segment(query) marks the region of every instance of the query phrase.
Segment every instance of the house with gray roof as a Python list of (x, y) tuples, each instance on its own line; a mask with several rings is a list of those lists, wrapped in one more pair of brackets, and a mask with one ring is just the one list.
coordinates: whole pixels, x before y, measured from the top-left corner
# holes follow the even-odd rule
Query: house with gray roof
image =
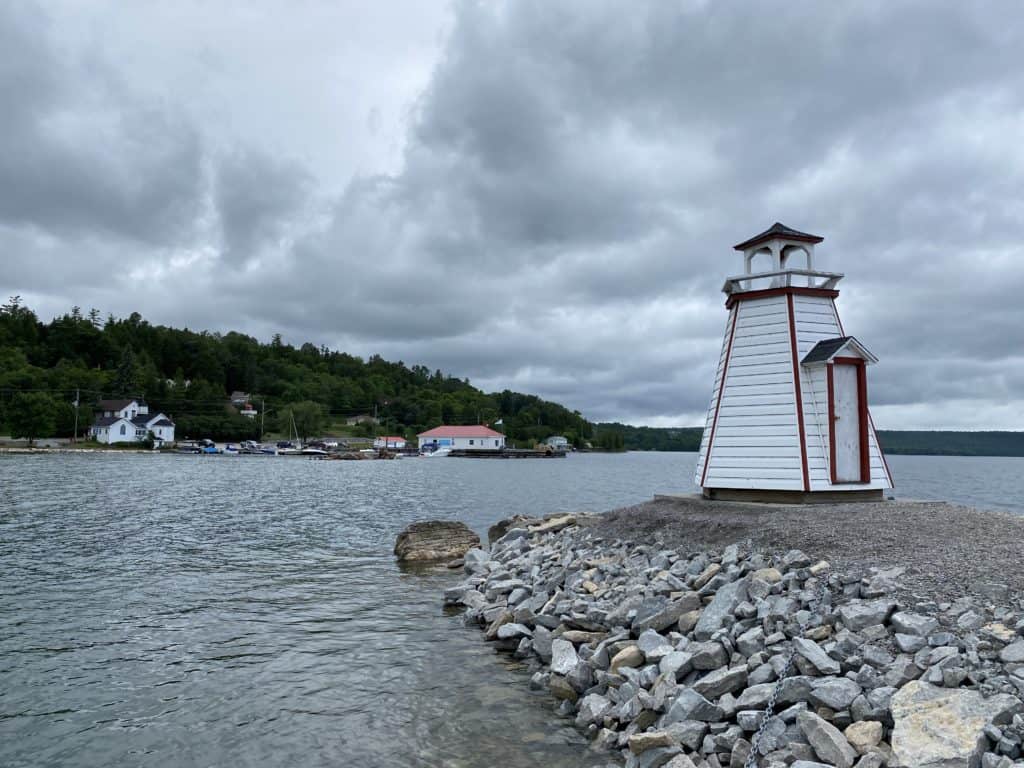
[(148, 406), (142, 399), (108, 399), (97, 402), (98, 414), (88, 434), (98, 442), (108, 444), (144, 441), (149, 433), (153, 434), (155, 446), (174, 443), (175, 424), (170, 417), (162, 413), (150, 414)]

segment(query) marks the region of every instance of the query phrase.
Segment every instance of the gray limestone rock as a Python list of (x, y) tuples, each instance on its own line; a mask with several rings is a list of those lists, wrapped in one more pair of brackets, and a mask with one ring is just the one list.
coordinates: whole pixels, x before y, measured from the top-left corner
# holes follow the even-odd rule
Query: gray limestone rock
[(673, 651), (673, 646), (666, 638), (653, 629), (648, 629), (640, 634), (637, 641), (637, 645), (648, 661), (659, 661)]
[(1005, 647), (1000, 651), (999, 658), (1004, 663), (1011, 664), (1024, 663), (1024, 640), (1018, 640)]
[(720, 708), (692, 689), (682, 689), (677, 697), (671, 705), (665, 717), (665, 725), (688, 720), (695, 720), (705, 722), (720, 722), (724, 716)]
[(585, 727), (594, 723), (598, 723), (612, 706), (611, 702), (605, 697), (595, 693), (591, 693), (584, 697), (579, 703), (576, 720), (576, 726)]
[(748, 674), (745, 666), (730, 668), (724, 667), (710, 672), (695, 682), (692, 687), (696, 692), (708, 698), (716, 699), (727, 693), (734, 693), (745, 687)]
[(938, 620), (933, 617), (901, 611), (893, 614), (890, 620), (891, 625), (897, 633), (925, 638), (939, 628)]
[(659, 601), (647, 601), (638, 610), (632, 624), (633, 631), (638, 634), (648, 629), (653, 629), (659, 632), (667, 629), (678, 622), (681, 616), (700, 607), (701, 603), (700, 598), (695, 592), (687, 592), (681, 597), (666, 604)]
[(904, 634), (897, 632), (894, 636), (895, 643), (901, 652), (906, 653), (915, 653), (925, 647), (927, 642), (926, 638), (921, 636), (916, 635)]
[(498, 628), (496, 635), (499, 640), (517, 639), (524, 637), (532, 637), (532, 632), (529, 628), (522, 624), (512, 623), (506, 623)]
[(700, 746), (709, 729), (708, 723), (700, 720), (682, 720), (668, 725), (665, 729), (672, 734), (678, 742), (691, 751), (696, 751)]
[(819, 759), (838, 768), (851, 768), (858, 757), (856, 752), (839, 730), (814, 713), (808, 712), (801, 712), (797, 717), (797, 722), (801, 730), (814, 750)]
[(799, 655), (806, 660), (822, 675), (838, 675), (841, 670), (840, 663), (828, 656), (822, 648), (815, 641), (802, 638), (794, 638), (793, 645)]
[(575, 668), (579, 660), (575, 648), (571, 642), (557, 638), (551, 642), (551, 671), (560, 675), (567, 675)]
[(533, 631), (533, 648), (540, 659), (546, 663), (550, 663), (552, 659), (552, 648), (553, 642), (550, 630), (542, 626), (536, 626)]
[(687, 646), (687, 650), (692, 656), (691, 662), (694, 669), (701, 670), (712, 670), (717, 669), (727, 664), (729, 657), (723, 646), (719, 642), (710, 641), (699, 643), (692, 643)]
[(839, 612), (840, 618), (849, 631), (857, 632), (871, 626), (884, 623), (896, 607), (895, 601), (888, 599), (879, 599), (870, 601), (864, 601), (856, 600), (840, 607)]
[(815, 683), (810, 695), (810, 699), (813, 704), (827, 707), (835, 711), (846, 710), (862, 692), (860, 686), (855, 682), (847, 678), (833, 678), (827, 678)]
[(699, 641), (706, 641), (724, 625), (727, 616), (731, 616), (736, 608), (747, 596), (746, 579), (740, 579), (720, 587), (711, 602), (704, 608), (694, 629), (694, 637)]
[(674, 680), (678, 680), (686, 676), (692, 670), (692, 654), (687, 651), (673, 651), (662, 658), (659, 663), (659, 671), (664, 675), (669, 676)]

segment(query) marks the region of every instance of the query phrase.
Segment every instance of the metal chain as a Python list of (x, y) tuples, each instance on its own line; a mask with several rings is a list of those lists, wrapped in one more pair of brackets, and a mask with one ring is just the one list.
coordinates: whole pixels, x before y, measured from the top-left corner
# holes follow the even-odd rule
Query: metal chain
[[(783, 684), (788, 676), (794, 663), (797, 651), (794, 643), (787, 657), (775, 687), (768, 700), (766, 708), (761, 721), (751, 740), (750, 751), (744, 763), (744, 768), (756, 768), (759, 743), (773, 715)], [(828, 581), (828, 568), (821, 574), (821, 585), (816, 599), (808, 605), (809, 615), (805, 621), (799, 625), (797, 636), (803, 637), (814, 614), (815, 610), (822, 605), (829, 590)]]

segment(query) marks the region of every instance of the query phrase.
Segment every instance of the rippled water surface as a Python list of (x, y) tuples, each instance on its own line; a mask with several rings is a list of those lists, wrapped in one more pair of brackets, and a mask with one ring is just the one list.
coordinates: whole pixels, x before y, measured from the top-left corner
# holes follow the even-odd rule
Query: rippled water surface
[[(579, 455), (552, 461), (407, 460), (387, 462), (318, 462), (295, 459), (97, 454), (0, 456), (0, 766), (241, 766), (248, 765), (581, 767), (607, 764), (607, 756), (592, 754), (568, 722), (554, 717), (549, 697), (528, 691), (528, 670), (484, 645), (479, 632), (440, 610), (440, 591), (459, 577), (449, 571), (400, 571), (390, 553), (396, 533), (414, 518), (461, 518), (479, 532), (508, 514), (610, 508), (647, 499), (656, 491), (691, 491), (692, 454)], [(1021, 509), (1022, 460), (895, 457), (889, 460), (905, 497), (947, 497), (973, 504)]]

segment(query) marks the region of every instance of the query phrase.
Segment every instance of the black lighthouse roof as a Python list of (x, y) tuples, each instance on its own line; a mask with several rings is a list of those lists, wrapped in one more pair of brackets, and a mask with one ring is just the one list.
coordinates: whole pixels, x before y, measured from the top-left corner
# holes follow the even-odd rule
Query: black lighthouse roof
[(819, 236), (799, 231), (789, 227), (780, 222), (776, 222), (764, 232), (734, 246), (734, 249), (742, 251), (769, 240), (779, 238), (816, 244), (822, 242), (824, 238)]

